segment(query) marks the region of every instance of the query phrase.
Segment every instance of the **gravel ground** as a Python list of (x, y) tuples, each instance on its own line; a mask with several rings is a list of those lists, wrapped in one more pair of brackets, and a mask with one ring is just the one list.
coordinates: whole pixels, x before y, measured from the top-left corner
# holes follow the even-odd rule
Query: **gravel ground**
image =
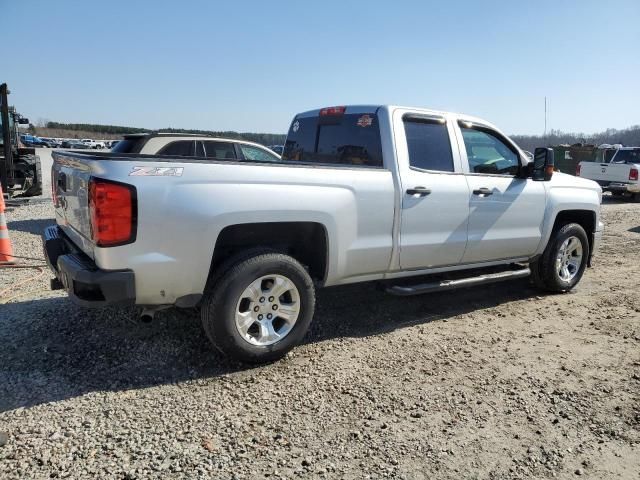
[[(0, 271), (0, 323), (0, 463), (0, 478), (347, 478), (576, 478), (640, 478), (640, 205), (607, 201), (603, 207), (607, 227), (600, 253), (576, 291), (566, 295), (542, 295), (522, 281), (429, 296), (398, 298), (381, 294), (370, 284), (319, 291), (316, 319), (304, 345), (278, 363), (252, 368), (231, 363), (211, 349), (193, 311), (164, 311), (150, 324), (140, 324), (132, 310), (88, 310), (73, 306), (61, 293), (48, 291), (49, 273), (26, 284), (18, 284), (39, 273), (37, 269)], [(39, 231), (53, 220), (50, 204), (22, 205), (7, 214), (16, 255), (40, 257)]]

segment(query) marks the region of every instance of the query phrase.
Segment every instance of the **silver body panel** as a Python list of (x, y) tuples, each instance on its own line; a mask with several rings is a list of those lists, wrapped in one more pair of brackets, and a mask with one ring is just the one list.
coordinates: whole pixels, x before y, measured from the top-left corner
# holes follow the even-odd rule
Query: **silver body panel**
[[(536, 182), (512, 177), (469, 174), (457, 118), (491, 124), (471, 117), (422, 109), (386, 106), (378, 108), (384, 168), (343, 167), (176, 160), (154, 162), (153, 158), (110, 157), (72, 152), (55, 152), (54, 175), (64, 172), (68, 179), (67, 192), (58, 192), (63, 205), (56, 208), (57, 224), (103, 270), (131, 269), (135, 272), (137, 303), (141, 305), (173, 304), (178, 297), (203, 293), (218, 235), (227, 226), (259, 222), (316, 222), (325, 229), (328, 247), (326, 286), (526, 261), (543, 252), (558, 211), (576, 209), (594, 211), (599, 222), (601, 188), (593, 182), (556, 173), (550, 182)], [(137, 239), (133, 244), (100, 249), (91, 243), (87, 201), (87, 181), (92, 176), (135, 185), (138, 199)], [(401, 114), (408, 112), (442, 116), (447, 120), (456, 170), (447, 174), (410, 170)], [(129, 176), (136, 166), (182, 168), (180, 176)], [(419, 185), (432, 188), (432, 195), (415, 198), (406, 195), (405, 190)], [(479, 185), (495, 189), (495, 196), (479, 199), (470, 192)]]

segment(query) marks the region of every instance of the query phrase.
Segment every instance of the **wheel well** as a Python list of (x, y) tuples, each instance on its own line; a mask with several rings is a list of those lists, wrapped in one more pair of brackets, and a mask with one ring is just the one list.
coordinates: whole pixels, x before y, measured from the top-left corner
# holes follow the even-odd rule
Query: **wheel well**
[(555, 231), (563, 225), (567, 223), (577, 223), (582, 226), (586, 233), (589, 243), (590, 251), (593, 251), (593, 247), (594, 235), (596, 227), (596, 217), (595, 212), (587, 210), (568, 210), (559, 212), (555, 220), (553, 230)]
[(273, 249), (291, 256), (307, 267), (310, 275), (313, 279), (323, 283), (326, 275), (328, 249), (326, 230), (321, 224), (313, 222), (266, 222), (234, 225), (226, 227), (220, 232), (215, 245), (211, 268), (212, 272), (229, 257), (250, 248), (265, 247)]

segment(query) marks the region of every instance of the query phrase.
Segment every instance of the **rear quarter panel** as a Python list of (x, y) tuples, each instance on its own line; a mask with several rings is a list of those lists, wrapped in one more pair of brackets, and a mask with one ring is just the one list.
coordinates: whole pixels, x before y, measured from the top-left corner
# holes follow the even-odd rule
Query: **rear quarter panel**
[[(394, 216), (394, 185), (391, 171), (379, 169), (283, 166), (228, 162), (146, 162), (118, 161), (98, 161), (93, 167), (93, 175), (136, 185), (138, 197), (138, 229), (135, 243), (118, 247), (93, 249), (96, 264), (103, 269), (133, 269), (136, 274), (137, 304), (170, 304), (181, 296), (202, 293), (207, 279), (217, 236), (228, 225), (257, 222), (318, 222), (326, 229), (329, 249), (326, 285), (345, 283), (369, 275), (380, 276), (388, 269), (392, 248), (392, 232)], [(129, 176), (136, 165), (183, 168), (182, 176)]]

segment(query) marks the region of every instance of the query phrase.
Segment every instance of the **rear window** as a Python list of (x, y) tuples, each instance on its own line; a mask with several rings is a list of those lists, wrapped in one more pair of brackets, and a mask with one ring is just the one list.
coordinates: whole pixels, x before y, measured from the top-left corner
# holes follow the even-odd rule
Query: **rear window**
[(350, 165), (355, 166), (382, 167), (383, 163), (379, 126), (377, 114), (373, 113), (348, 113), (340, 115), (314, 116), (294, 119), (289, 131), (282, 156), (283, 160), (309, 163)]
[(111, 152), (118, 153), (139, 153), (143, 144), (145, 143), (146, 137), (133, 137), (129, 138), (125, 138), (119, 141), (112, 147)]
[(612, 163), (640, 163), (640, 149), (636, 150), (619, 150), (613, 158)]

